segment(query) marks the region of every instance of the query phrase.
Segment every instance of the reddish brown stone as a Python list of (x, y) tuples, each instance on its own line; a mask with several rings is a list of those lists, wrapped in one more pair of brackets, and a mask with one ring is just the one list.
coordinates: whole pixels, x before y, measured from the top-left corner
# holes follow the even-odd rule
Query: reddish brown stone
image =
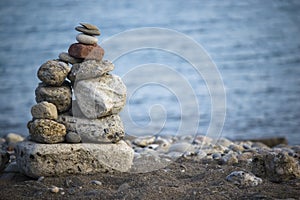
[(104, 49), (102, 48), (98, 45), (97, 44), (93, 45), (89, 45), (78, 43), (74, 43), (69, 47), (68, 52), (70, 56), (81, 59), (97, 60), (101, 61), (104, 55)]

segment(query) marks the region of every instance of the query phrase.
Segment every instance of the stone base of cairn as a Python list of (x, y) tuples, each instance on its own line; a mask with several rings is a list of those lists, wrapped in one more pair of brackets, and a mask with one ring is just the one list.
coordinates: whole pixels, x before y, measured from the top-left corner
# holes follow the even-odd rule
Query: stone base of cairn
[[(35, 91), (36, 99), (37, 104), (32, 107), (31, 111), (33, 119), (28, 122), (29, 136), (29, 140), (18, 144), (16, 148), (17, 164), (22, 173), (32, 177), (47, 176), (54, 176), (72, 174), (90, 174), (107, 171), (116, 170), (124, 172), (129, 170), (132, 164), (133, 158), (133, 150), (122, 140), (125, 134), (122, 122), (118, 114), (126, 104), (126, 88), (119, 76), (108, 73), (114, 69), (114, 65), (109, 60), (102, 60), (105, 51), (97, 44), (98, 40), (96, 36), (100, 36), (100, 30), (95, 26), (90, 24), (82, 23), (74, 29), (80, 32), (76, 37), (77, 43), (72, 44), (69, 48), (68, 53), (60, 53), (59, 59), (46, 61), (38, 70), (37, 75), (41, 81)], [(74, 92), (75, 99), (71, 99)]]

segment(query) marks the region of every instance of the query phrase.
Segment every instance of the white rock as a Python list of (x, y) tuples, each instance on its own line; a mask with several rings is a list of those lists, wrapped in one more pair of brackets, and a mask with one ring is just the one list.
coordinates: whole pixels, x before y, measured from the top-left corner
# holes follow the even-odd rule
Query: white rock
[(130, 169), (133, 161), (134, 152), (123, 140), (115, 144), (93, 144), (89, 143), (71, 144), (62, 143), (58, 144), (42, 144), (31, 142), (19, 142), (16, 148), (17, 164), (21, 172), (28, 176), (35, 178), (42, 176), (60, 176), (74, 174), (94, 174), (99, 172), (116, 171), (126, 172)]
[(84, 80), (79, 81), (75, 83), (74, 93), (79, 107), (81, 111), (85, 116), (85, 117), (93, 119), (98, 118), (109, 115), (118, 113), (122, 110), (125, 105), (126, 101), (126, 87), (119, 76), (113, 75), (108, 74), (101, 77), (92, 79)]
[(242, 171), (234, 171), (226, 177), (226, 180), (233, 183), (233, 184), (243, 186), (256, 186), (262, 183), (262, 179), (258, 177), (257, 177), (251, 173), (249, 173)]
[(179, 143), (172, 144), (169, 149), (169, 152), (182, 152), (180, 153), (189, 152), (187, 151), (191, 152), (195, 152), (195, 149), (192, 144), (185, 142), (177, 142)]
[(54, 104), (44, 101), (43, 101), (39, 103), (33, 106), (32, 105), (31, 111), (32, 117), (35, 119), (51, 119), (56, 120), (58, 116), (58, 114), (56, 106)]
[(154, 143), (155, 139), (155, 136), (145, 136), (143, 137), (139, 137), (134, 140), (133, 139), (133, 144), (143, 147), (145, 147), (153, 143)]
[(15, 143), (20, 142), (24, 140), (24, 137), (18, 134), (14, 133), (10, 133), (6, 135), (5, 139), (7, 143)]
[(96, 44), (98, 42), (98, 38), (97, 38), (93, 36), (88, 35), (81, 33), (79, 33), (76, 37), (76, 39), (79, 43), (91, 45), (92, 44)]

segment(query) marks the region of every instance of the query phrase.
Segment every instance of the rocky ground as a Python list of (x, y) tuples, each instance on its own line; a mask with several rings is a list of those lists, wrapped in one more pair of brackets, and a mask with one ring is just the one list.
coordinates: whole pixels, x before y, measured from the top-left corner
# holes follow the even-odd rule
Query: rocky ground
[[(1, 158), (2, 170), (0, 179), (1, 199), (131, 199), (300, 199), (300, 175), (299, 160), (300, 146), (277, 145), (271, 148), (258, 141), (233, 142), (222, 138), (217, 144), (212, 139), (200, 136), (195, 138), (187, 137), (150, 137), (141, 139), (128, 138), (127, 142), (135, 151), (134, 164), (131, 171), (126, 173), (116, 172), (100, 173), (93, 175), (74, 175), (59, 177), (41, 177), (37, 179), (32, 179), (19, 173), (14, 164), (13, 145), (18, 139), (13, 140), (8, 137), (1, 139), (2, 147)], [(10, 155), (10, 162), (4, 162), (8, 151)]]

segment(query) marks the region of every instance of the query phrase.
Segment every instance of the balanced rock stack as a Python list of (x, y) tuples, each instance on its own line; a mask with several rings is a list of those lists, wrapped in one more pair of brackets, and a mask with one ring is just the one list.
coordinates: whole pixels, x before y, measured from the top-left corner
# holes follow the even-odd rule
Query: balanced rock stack
[[(100, 36), (100, 31), (96, 26), (85, 23), (81, 23), (75, 29), (80, 32), (76, 37), (77, 43), (72, 44), (69, 48), (67, 53), (64, 52), (59, 54), (59, 59), (50, 60), (43, 64), (38, 70), (37, 76), (42, 81), (38, 86), (35, 92), (37, 104), (32, 107), (31, 111), (33, 119), (28, 123), (28, 127), (30, 135), (30, 141), (26, 141), (19, 144), (16, 149), (17, 153), (17, 163), (20, 171), (31, 177), (63, 175), (64, 174), (89, 174), (103, 171), (112, 170), (127, 171), (131, 166), (133, 158), (133, 150), (122, 140), (124, 136), (124, 130), (122, 122), (118, 114), (126, 104), (126, 88), (119, 76), (108, 73), (114, 69), (114, 65), (110, 61), (102, 59), (104, 55), (104, 50), (97, 44), (98, 40), (96, 36)], [(73, 67), (68, 67), (70, 63)], [(74, 92), (75, 99), (72, 98)]]

